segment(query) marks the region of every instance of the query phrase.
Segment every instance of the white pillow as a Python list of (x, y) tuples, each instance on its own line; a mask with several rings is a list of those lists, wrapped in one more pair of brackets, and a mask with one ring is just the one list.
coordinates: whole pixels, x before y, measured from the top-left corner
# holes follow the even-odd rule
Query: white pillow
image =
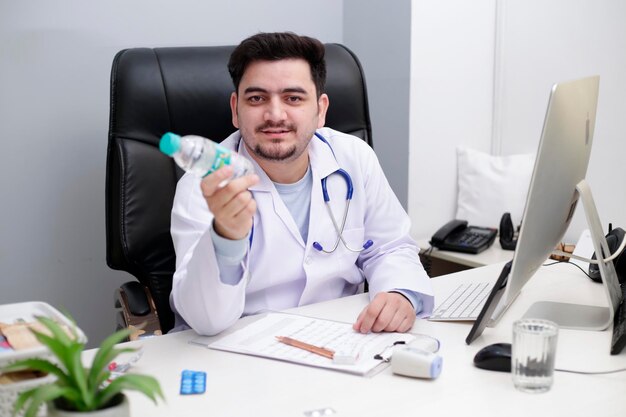
[(467, 220), (470, 225), (498, 228), (501, 217), (506, 212), (510, 213), (515, 227), (521, 222), (535, 159), (534, 154), (522, 154), (506, 156), (495, 156), (468, 148), (458, 147), (457, 151), (458, 173), (458, 194), (456, 219)]

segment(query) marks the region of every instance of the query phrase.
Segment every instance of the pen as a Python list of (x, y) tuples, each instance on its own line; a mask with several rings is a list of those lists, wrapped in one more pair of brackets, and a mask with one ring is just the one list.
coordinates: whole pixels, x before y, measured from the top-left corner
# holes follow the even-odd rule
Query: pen
[(331, 350), (324, 348), (312, 345), (289, 337), (281, 336), (276, 336), (276, 338), (279, 342), (298, 348), (320, 355), (330, 359), (333, 359), (335, 352)]

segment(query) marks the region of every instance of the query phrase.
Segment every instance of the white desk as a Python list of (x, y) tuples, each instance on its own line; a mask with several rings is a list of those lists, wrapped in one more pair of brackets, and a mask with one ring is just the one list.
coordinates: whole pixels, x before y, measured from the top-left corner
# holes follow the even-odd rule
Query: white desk
[[(249, 356), (212, 350), (186, 343), (197, 336), (190, 331), (148, 339), (134, 344), (143, 344), (145, 352), (135, 371), (155, 375), (161, 383), (168, 403), (154, 406), (147, 398), (130, 392), (132, 416), (280, 416), (304, 416), (303, 412), (330, 406), (338, 412), (332, 417), (397, 416), (548, 416), (626, 416), (626, 373), (594, 376), (556, 373), (552, 390), (544, 394), (528, 394), (517, 391), (512, 384), (510, 374), (476, 369), (472, 363), (473, 355), (487, 344), (511, 341), (511, 323), (523, 314), (533, 301), (545, 299), (604, 305), (602, 289), (569, 265), (555, 265), (541, 270), (528, 284), (496, 328), (489, 328), (470, 347), (463, 342), (471, 326), (466, 323), (416, 322), (413, 331), (433, 335), (442, 341), (443, 371), (437, 380), (422, 380), (392, 375), (389, 368), (372, 378), (368, 378)], [(585, 370), (604, 370), (626, 367), (626, 352), (616, 356), (609, 355), (610, 332), (590, 332), (560, 330), (556, 360), (557, 368)], [(365, 294), (291, 310), (302, 314), (352, 322), (368, 300)], [(492, 265), (433, 279), (436, 294), (443, 294), (463, 280), (475, 278), (496, 280), (502, 265)], [(182, 396), (178, 395), (180, 374), (183, 369), (203, 370), (207, 372), (207, 392), (198, 396)]]
[[(442, 250), (434, 247), (430, 253), (430, 257), (473, 268), (509, 261), (513, 258), (514, 251), (506, 250), (502, 249), (497, 239), (487, 250), (478, 254), (474, 254)], [(420, 239), (416, 241), (421, 251), (426, 251), (430, 246), (428, 239)]]

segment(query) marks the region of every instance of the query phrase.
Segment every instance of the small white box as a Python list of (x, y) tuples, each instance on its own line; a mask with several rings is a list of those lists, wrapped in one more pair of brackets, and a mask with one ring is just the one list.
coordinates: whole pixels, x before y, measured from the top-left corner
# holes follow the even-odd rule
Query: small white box
[[(0, 322), (10, 324), (20, 321), (29, 322), (35, 322), (37, 316), (44, 316), (52, 319), (71, 328), (75, 326), (70, 320), (56, 309), (47, 303), (34, 301), (0, 305)], [(0, 351), (0, 367), (4, 367), (18, 360), (34, 357), (38, 357), (47, 356), (48, 352), (46, 346), (38, 346), (38, 347), (16, 351)], [(83, 332), (77, 327), (75, 327), (77, 333), (80, 341), (85, 342), (87, 339)]]

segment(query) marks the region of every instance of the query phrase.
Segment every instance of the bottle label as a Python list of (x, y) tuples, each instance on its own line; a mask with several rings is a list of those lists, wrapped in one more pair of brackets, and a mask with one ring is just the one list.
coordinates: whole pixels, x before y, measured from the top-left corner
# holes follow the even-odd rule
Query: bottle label
[(210, 172), (212, 172), (226, 165), (231, 165), (231, 151), (221, 145), (216, 144), (215, 149), (215, 155), (213, 163)]

